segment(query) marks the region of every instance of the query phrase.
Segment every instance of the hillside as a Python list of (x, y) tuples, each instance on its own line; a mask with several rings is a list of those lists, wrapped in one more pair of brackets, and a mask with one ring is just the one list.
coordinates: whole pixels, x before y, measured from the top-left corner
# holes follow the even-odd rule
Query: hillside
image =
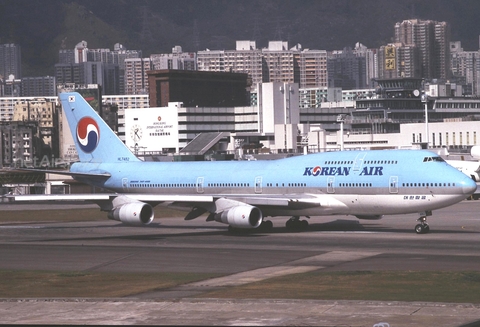
[(186, 52), (208, 49), (234, 49), (236, 40), (257, 40), (257, 47), (266, 47), (269, 40), (288, 40), (292, 46), (298, 42), (305, 48), (331, 50), (352, 46), (359, 41), (369, 47), (377, 47), (391, 41), (394, 32), (393, 27), (396, 22), (412, 18), (429, 19), (450, 22), (452, 29), (452, 40), (460, 40), (466, 50), (478, 50), (478, 45), (480, 2), (473, 0), (454, 1), (446, 0), (294, 0), (244, 0), (240, 1), (226, 0), (100, 0), (44, 0), (40, 1), (20, 0), (0, 0), (0, 43), (19, 43), (22, 47), (24, 76), (53, 74), (53, 65), (58, 59), (58, 50), (62, 47), (71, 48), (84, 39), (90, 48), (112, 48), (115, 43), (121, 43), (130, 49), (141, 49), (146, 56), (152, 53), (170, 52), (173, 45), (181, 45)]

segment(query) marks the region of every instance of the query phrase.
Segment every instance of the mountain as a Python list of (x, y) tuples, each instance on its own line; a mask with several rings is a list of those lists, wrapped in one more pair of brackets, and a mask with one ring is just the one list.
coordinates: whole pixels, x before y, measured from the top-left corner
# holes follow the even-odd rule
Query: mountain
[(53, 75), (53, 66), (58, 60), (58, 49), (63, 48), (73, 48), (79, 41), (86, 40), (89, 48), (113, 48), (114, 43), (120, 43), (129, 49), (143, 50), (145, 56), (155, 53), (169, 53), (174, 45), (181, 45), (184, 51), (195, 51), (208, 49), (235, 49), (235, 40), (256, 40), (258, 47), (266, 47), (270, 39), (288, 41), (291, 46), (299, 43), (305, 48), (331, 50), (353, 47), (357, 41), (373, 49), (391, 41), (394, 34), (394, 23), (415, 18), (450, 22), (453, 40), (460, 40), (465, 50), (479, 50), (478, 41), (480, 2), (476, 0), (453, 1), (449, 0), (235, 0), (45, 0), (38, 1), (24, 0), (0, 0), (0, 43), (16, 43), (22, 45), (23, 76)]

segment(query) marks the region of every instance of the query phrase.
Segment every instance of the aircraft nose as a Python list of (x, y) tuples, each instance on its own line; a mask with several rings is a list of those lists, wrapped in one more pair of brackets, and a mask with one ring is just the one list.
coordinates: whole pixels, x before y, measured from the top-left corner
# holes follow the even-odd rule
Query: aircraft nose
[(463, 194), (467, 195), (471, 195), (472, 194), (476, 191), (477, 187), (477, 185), (475, 181), (467, 176), (461, 181)]

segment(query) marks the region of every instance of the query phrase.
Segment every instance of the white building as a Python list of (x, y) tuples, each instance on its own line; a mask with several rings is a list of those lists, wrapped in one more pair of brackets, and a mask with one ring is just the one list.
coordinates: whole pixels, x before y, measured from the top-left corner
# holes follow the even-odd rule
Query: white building
[[(355, 134), (345, 131), (342, 139), (341, 131), (333, 132), (328, 132), (317, 126), (312, 126), (308, 136), (308, 142), (309, 152), (335, 151), (340, 149), (342, 140), (344, 145), (345, 150), (364, 149), (362, 150), (374, 149), (417, 148), (427, 141), (425, 136), (426, 130), (425, 123), (416, 123), (412, 124), (401, 124), (399, 133), (373, 134)], [(428, 148), (432, 149), (445, 147), (451, 149), (466, 149), (475, 145), (480, 145), (480, 139), (477, 131), (480, 130), (480, 121), (447, 121), (445, 122), (428, 123), (428, 127), (429, 131)]]

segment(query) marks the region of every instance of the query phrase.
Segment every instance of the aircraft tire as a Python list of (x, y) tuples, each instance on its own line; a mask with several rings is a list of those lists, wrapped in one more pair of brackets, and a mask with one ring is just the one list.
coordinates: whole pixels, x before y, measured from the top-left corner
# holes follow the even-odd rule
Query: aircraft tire
[(273, 229), (273, 225), (272, 221), (268, 220), (264, 220), (261, 225), (259, 229), (262, 231), (267, 232), (271, 231)]
[(285, 225), (287, 230), (293, 230), (294, 228), (294, 221), (290, 220), (287, 220), (286, 224)]
[(423, 226), (424, 232), (424, 233), (428, 233), (430, 230), (430, 228), (428, 224), (426, 224)]
[(418, 234), (423, 234), (423, 228), (422, 224), (417, 224), (415, 227), (415, 232)]
[(428, 224), (417, 224), (415, 227), (415, 232), (418, 234), (424, 234), (428, 233), (430, 229)]
[(308, 221), (304, 220), (300, 221), (300, 224), (301, 230), (307, 230), (309, 225)]

